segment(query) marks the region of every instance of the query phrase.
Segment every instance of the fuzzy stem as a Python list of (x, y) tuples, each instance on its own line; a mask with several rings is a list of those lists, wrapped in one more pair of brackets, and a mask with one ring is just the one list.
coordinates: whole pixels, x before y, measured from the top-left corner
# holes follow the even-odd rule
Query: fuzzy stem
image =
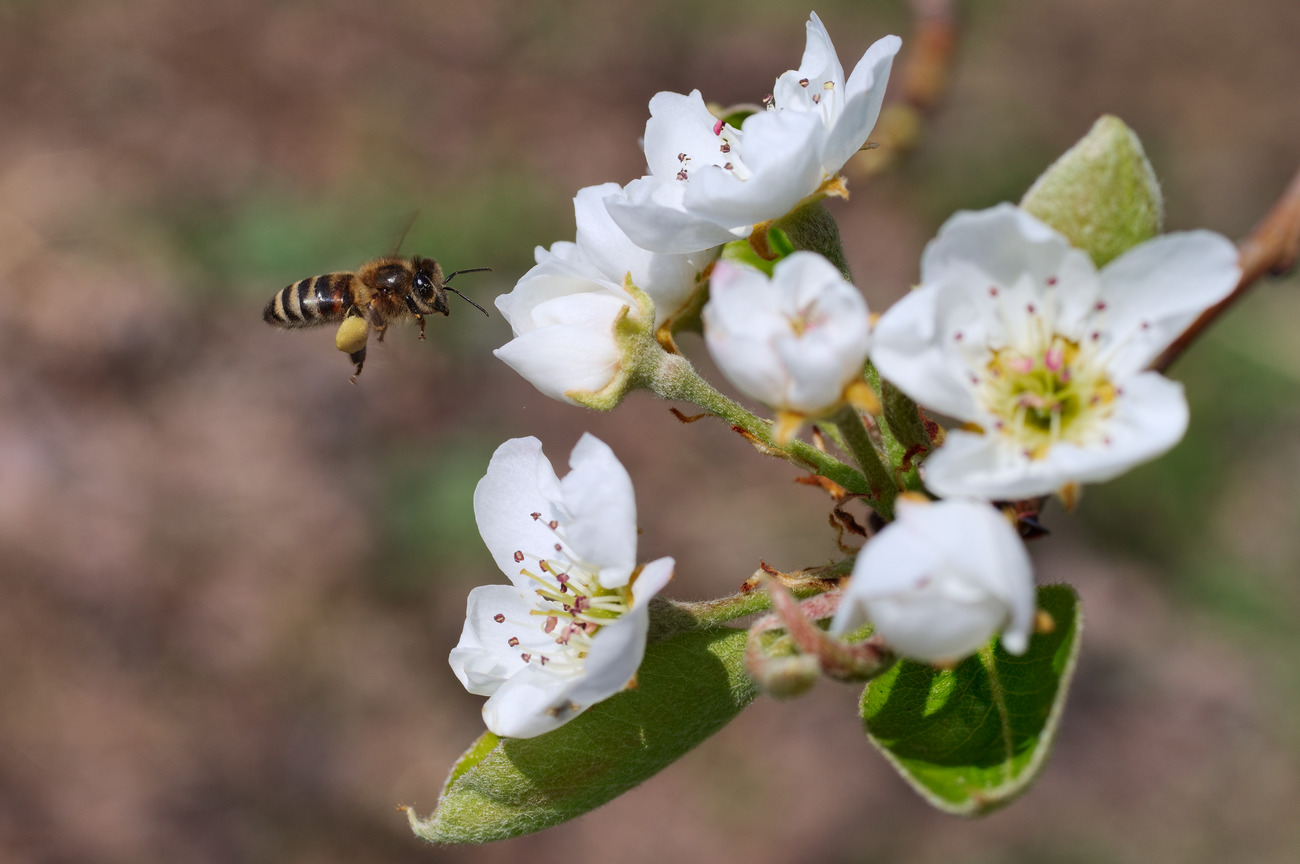
[(882, 519), (888, 521), (893, 519), (894, 501), (898, 493), (898, 486), (894, 475), (882, 460), (858, 411), (851, 406), (846, 405), (837, 413), (834, 422), (849, 450), (866, 476), (869, 489), (869, 499), (873, 508)]
[(792, 441), (783, 446), (776, 444), (769, 423), (719, 392), (701, 377), (685, 357), (663, 353), (654, 375), (645, 383), (659, 398), (691, 402), (750, 436), (762, 445), (764, 451), (783, 457), (805, 469), (831, 480), (851, 492), (865, 494), (869, 492), (869, 485), (863, 475), (844, 463), (800, 440)]

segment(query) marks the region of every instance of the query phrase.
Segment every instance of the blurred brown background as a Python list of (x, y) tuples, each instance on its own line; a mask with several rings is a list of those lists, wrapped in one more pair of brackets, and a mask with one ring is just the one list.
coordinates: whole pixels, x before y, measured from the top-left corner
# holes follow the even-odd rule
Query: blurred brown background
[[(8, 3), (0, 5), (0, 733), (0, 860), (18, 862), (347, 862), (629, 860), (1084, 862), (1292, 861), (1300, 842), (1300, 676), (1294, 626), (1300, 609), (1300, 281), (1268, 281), (1173, 370), (1191, 390), (1194, 432), (1170, 457), (1086, 495), (1079, 515), (1048, 514), (1055, 536), (1035, 547), (1040, 578), (1077, 584), (1089, 617), (1080, 669), (1055, 756), (1028, 797), (985, 821), (963, 822), (933, 812), (897, 779), (858, 731), (854, 690), (825, 683), (794, 704), (763, 700), (680, 763), (611, 805), (557, 830), (476, 850), (433, 849), (411, 837), (396, 804), (431, 810), (449, 764), (480, 729), (479, 699), (464, 694), (447, 667), (470, 586), (502, 579), (479, 543), (468, 500), (494, 446), (512, 435), (537, 434), (558, 464), (584, 429), (611, 443), (634, 475), (642, 514), (644, 556), (675, 555), (679, 598), (729, 593), (764, 559), (787, 570), (835, 555), (824, 499), (714, 423), (681, 426), (649, 396), (602, 416), (547, 401), (489, 355), (509, 330), (457, 301), (421, 345), (410, 328), (392, 331), (354, 388), (329, 330), (280, 333), (260, 322), (262, 303), (286, 283), (388, 252), (411, 211), (421, 213), (403, 249), (438, 256), (448, 268), (494, 266), (455, 284), (486, 303), (527, 269), (533, 246), (573, 237), (570, 197), (582, 185), (638, 177), (647, 100), (656, 90), (700, 88), (719, 103), (758, 99), (800, 57), (808, 8), (777, 1), (725, 6), (683, 2), (230, 2)], [(919, 249), (951, 211), (1013, 199), (1102, 112), (1117, 113), (1140, 133), (1167, 189), (1169, 228), (1208, 227), (1239, 238), (1265, 210), (1300, 163), (1300, 7), (1292, 0), (1091, 0), (966, 3), (951, 92), (912, 159), (888, 176), (853, 183), (853, 201), (834, 204), (859, 284), (879, 310), (915, 279)], [(838, 0), (817, 5), (848, 69), (876, 37), (911, 28), (905, 3)]]

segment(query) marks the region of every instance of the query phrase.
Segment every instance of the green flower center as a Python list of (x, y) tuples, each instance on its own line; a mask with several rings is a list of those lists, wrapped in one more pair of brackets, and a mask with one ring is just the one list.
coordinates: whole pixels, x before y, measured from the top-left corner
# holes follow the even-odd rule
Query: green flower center
[(1110, 416), (1117, 391), (1106, 376), (1094, 353), (1081, 348), (1079, 344), (1056, 334), (1045, 349), (1023, 353), (1009, 347), (992, 352), (979, 383), (980, 399), (986, 409), (998, 418), (998, 431), (1009, 438), (1031, 458), (1043, 458), (1054, 444), (1064, 442), (1082, 444), (1096, 440), (1105, 421)]

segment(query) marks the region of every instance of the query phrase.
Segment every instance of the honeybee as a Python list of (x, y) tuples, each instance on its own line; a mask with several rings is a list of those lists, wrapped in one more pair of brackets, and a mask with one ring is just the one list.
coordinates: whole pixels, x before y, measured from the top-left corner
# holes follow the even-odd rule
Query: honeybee
[(347, 354), (356, 367), (350, 381), (355, 382), (363, 367), (369, 334), (372, 329), (381, 342), (391, 321), (414, 320), (419, 326), (419, 340), (425, 340), (425, 315), (437, 313), (448, 316), (447, 292), (456, 294), (487, 316), (484, 308), (448, 285), (453, 277), (461, 273), (489, 271), (487, 267), (459, 270), (445, 276), (438, 262), (433, 258), (386, 256), (366, 262), (355, 272), (337, 272), (303, 279), (282, 289), (265, 306), (263, 319), (273, 326), (291, 329), (341, 322), (336, 335), (336, 347)]

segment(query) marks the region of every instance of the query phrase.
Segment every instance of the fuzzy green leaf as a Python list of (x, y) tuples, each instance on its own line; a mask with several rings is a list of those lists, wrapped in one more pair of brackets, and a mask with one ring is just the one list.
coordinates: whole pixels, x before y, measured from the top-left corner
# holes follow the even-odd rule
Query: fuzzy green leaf
[(1065, 235), (1073, 245), (1089, 253), (1099, 268), (1134, 246), (1159, 235), (1163, 216), (1163, 201), (1158, 182), (1137, 135), (1118, 118), (1107, 115), (1098, 119), (1088, 134), (1064, 154), (1033, 184), (1019, 206)]
[(1076, 593), (1066, 584), (1039, 587), (1038, 604), (1056, 622), (1052, 632), (1034, 634), (1026, 654), (1016, 657), (1003, 650), (1000, 644), (992, 645), (948, 671), (905, 659), (868, 685), (860, 704), (867, 735), (912, 786), (935, 807), (955, 815), (978, 816), (1005, 806), (1029, 788), (1045, 764), (1053, 743), (1079, 649), (1082, 620)]
[(482, 843), (535, 832), (586, 813), (651, 777), (728, 723), (758, 694), (743, 665), (746, 631), (726, 628), (680, 633), (648, 647), (637, 677), (637, 689), (625, 691), (595, 706), (554, 732), (531, 739), (504, 739), (487, 732), (455, 763), (435, 812), (426, 820), (407, 810), (412, 830), (424, 839), (441, 844)]

